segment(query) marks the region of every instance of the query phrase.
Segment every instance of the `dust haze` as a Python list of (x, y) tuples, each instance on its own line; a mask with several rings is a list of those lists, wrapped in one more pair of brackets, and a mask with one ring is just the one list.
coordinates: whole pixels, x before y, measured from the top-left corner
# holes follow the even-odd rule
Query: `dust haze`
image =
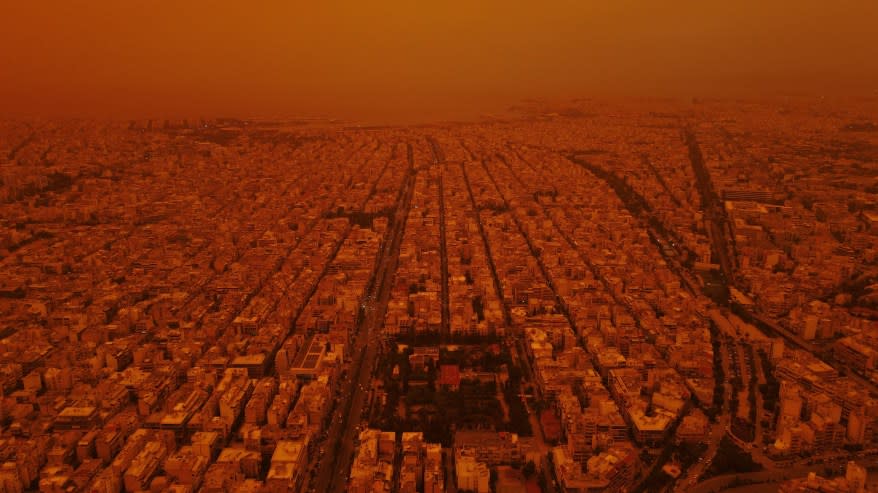
[(377, 2), (164, 2), (95, 0), (86, 2), (17, 2), (6, 5), (0, 24), (0, 83), (1, 117), (168, 117), (194, 115), (278, 116), (319, 116), (368, 120), (419, 121), (462, 118), (500, 110), (523, 98), (565, 98), (595, 96), (760, 96), (793, 93), (874, 95), (878, 79), (878, 3), (873, 1), (609, 2), (586, 1), (554, 2)]

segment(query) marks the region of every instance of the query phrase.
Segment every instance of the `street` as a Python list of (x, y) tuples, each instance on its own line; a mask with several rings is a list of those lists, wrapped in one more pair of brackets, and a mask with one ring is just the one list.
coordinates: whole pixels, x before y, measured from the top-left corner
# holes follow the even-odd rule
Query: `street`
[(414, 173), (406, 181), (392, 224), (390, 239), (381, 250), (373, 288), (374, 305), (366, 311), (366, 315), (360, 326), (351, 354), (356, 355), (349, 385), (343, 391), (336, 412), (333, 418), (325, 445), (325, 459), (318, 468), (309, 492), (345, 491), (347, 474), (350, 468), (355, 446), (355, 440), (368, 394), (371, 390), (371, 379), (381, 339), (380, 335), (397, 265), (399, 248), (414, 186)]

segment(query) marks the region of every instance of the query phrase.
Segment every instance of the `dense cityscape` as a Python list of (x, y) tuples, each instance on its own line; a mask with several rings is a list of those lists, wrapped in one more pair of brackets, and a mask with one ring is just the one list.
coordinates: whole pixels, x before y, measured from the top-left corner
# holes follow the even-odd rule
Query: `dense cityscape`
[(761, 484), (760, 491), (853, 493), (878, 490), (878, 303), (878, 134), (876, 101), (792, 97), (776, 100), (578, 100), (568, 103), (522, 102), (504, 117), (417, 126), (377, 126), (319, 119), (51, 120), (0, 121), (0, 493), (324, 492), (451, 493), (712, 492)]

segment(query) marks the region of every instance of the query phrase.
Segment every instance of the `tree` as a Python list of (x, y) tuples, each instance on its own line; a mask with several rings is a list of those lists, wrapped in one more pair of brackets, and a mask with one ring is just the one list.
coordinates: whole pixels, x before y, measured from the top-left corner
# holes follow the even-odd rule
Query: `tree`
[(802, 204), (804, 208), (808, 210), (812, 210), (813, 205), (815, 201), (815, 198), (810, 196), (804, 196), (800, 198)]
[(548, 485), (545, 474), (540, 474), (542, 475), (539, 475), (537, 480), (540, 491), (548, 491)]

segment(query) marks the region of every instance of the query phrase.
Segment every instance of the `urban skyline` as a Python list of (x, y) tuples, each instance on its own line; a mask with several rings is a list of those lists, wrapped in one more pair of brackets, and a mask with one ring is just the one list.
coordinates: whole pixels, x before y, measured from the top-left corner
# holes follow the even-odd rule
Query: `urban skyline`
[(3, 124), (3, 336), (2, 491), (367, 491), (700, 491), (742, 477), (761, 482), (839, 472), (852, 460), (849, 490), (872, 464), (878, 417), (874, 287), (877, 242), (874, 206), (875, 124), (862, 118), (860, 104), (843, 107), (806, 100), (776, 103), (701, 101), (521, 103), (514, 118), (414, 127), (362, 127), (324, 121), (193, 120)]

